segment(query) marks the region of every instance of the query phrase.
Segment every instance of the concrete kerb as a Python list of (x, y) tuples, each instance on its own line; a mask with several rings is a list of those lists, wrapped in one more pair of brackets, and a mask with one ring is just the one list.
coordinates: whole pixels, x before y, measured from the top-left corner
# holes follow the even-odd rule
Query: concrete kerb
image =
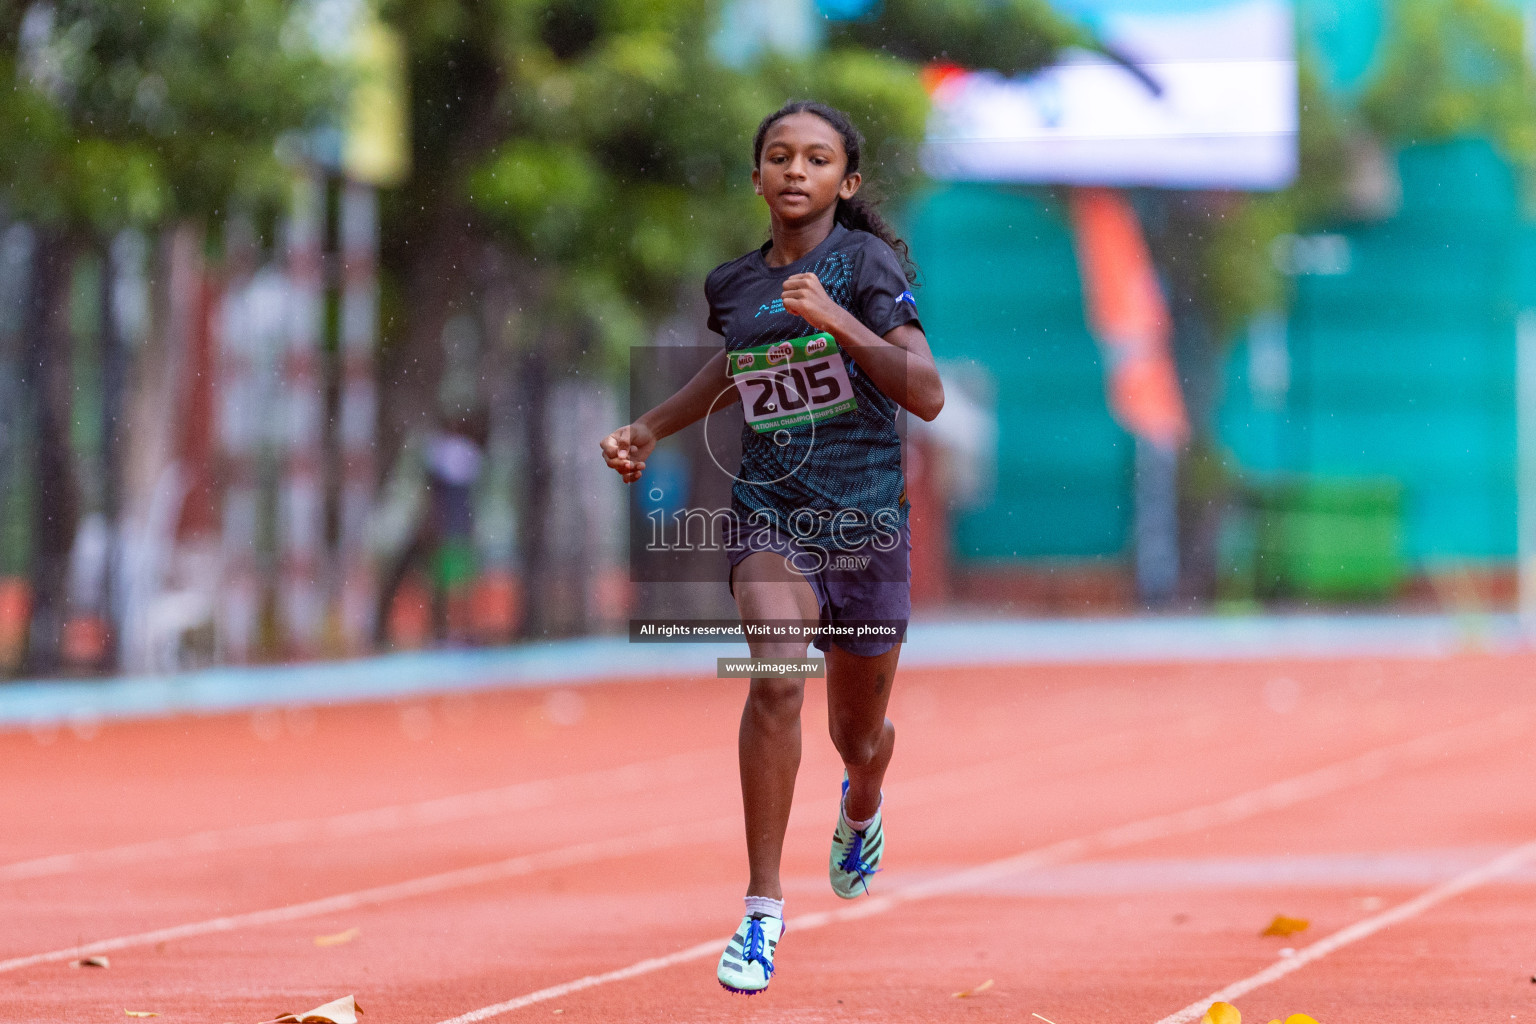
[[(87, 680), (34, 680), (0, 684), (0, 729), (219, 713), (266, 707), (343, 704), (463, 692), (686, 676), (714, 676), (717, 658), (743, 655), (742, 644), (630, 644), (625, 637), (604, 636), (488, 649), (406, 653), (354, 660), (277, 666), (218, 668), (167, 675)], [(1189, 662), (1233, 660), (1442, 657), (1473, 650), (1506, 653), (1528, 648), (1515, 615), (1467, 617), (1377, 614), (1214, 617), (1168, 616), (1059, 620), (1021, 619), (920, 619), (912, 623), (902, 661), (908, 667), (1010, 664), (1022, 666), (1079, 663)]]

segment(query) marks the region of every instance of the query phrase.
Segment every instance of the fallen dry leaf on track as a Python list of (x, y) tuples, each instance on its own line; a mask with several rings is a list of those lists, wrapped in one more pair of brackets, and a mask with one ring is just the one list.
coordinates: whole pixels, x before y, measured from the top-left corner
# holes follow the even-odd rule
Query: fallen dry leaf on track
[(953, 998), (970, 998), (992, 987), (994, 983), (993, 979), (989, 979), (972, 988), (951, 994)]
[(1200, 1024), (1241, 1024), (1241, 1014), (1231, 1003), (1219, 1001), (1211, 1005), (1201, 1019)]
[(1302, 931), (1308, 928), (1310, 923), (1308, 919), (1293, 918), (1278, 914), (1265, 930), (1259, 933), (1264, 936), (1278, 936), (1285, 937)]
[(347, 943), (360, 936), (360, 929), (355, 927), (342, 932), (334, 934), (314, 937), (313, 942), (317, 947), (330, 947)]
[(354, 995), (346, 995), (302, 1014), (285, 1014), (260, 1024), (357, 1024), (357, 1017), (363, 1014), (362, 1008), (356, 1004)]
[(125, 1009), (124, 1011), (127, 1016), (138, 1018), (147, 1018), (160, 1016), (159, 1012), (139, 1011)]
[(105, 956), (91, 956), (72, 961), (68, 964), (72, 968), (100, 968), (104, 969), (109, 967), (109, 959)]

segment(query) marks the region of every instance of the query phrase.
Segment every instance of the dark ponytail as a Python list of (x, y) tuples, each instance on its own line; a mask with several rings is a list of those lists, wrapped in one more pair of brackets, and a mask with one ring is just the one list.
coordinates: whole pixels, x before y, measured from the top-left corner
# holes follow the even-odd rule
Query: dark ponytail
[[(859, 171), (863, 137), (845, 113), (822, 103), (806, 100), (791, 100), (760, 123), (753, 141), (753, 167), (759, 166), (766, 133), (772, 125), (787, 116), (799, 113), (810, 113), (824, 120), (837, 131), (843, 141), (847, 161), (845, 175)], [(897, 254), (908, 282), (916, 283), (917, 268), (911, 257), (909, 247), (877, 212), (874, 202), (857, 193), (852, 199), (838, 198), (834, 215), (835, 222), (850, 230), (862, 230), (882, 239)]]

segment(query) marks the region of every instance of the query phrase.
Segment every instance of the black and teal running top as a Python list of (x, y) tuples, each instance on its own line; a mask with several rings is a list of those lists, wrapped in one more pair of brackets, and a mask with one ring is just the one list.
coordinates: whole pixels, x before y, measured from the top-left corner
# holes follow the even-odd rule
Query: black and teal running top
[[(764, 258), (769, 245), (717, 267), (705, 280), (709, 328), (723, 336), (734, 366), (747, 370), (772, 366), (781, 371), (780, 390), (743, 388), (749, 421), (742, 430), (742, 466), (733, 490), (733, 511), (743, 527), (770, 521), (802, 542), (841, 547), (846, 541), (870, 539), (871, 531), (892, 532), (908, 520), (895, 401), (883, 394), (858, 366), (856, 358), (839, 350), (825, 335), (799, 342), (818, 333), (807, 321), (785, 310), (781, 298), (783, 281), (796, 273), (815, 272), (829, 297), (880, 337), (902, 324), (919, 322), (914, 300), (895, 252), (877, 236), (836, 225), (826, 239), (802, 259), (781, 267), (769, 267)], [(825, 418), (786, 416), (784, 411), (805, 406), (821, 410)], [(854, 407), (839, 390), (845, 375)], [(754, 411), (765, 426), (755, 429), (750, 421)]]

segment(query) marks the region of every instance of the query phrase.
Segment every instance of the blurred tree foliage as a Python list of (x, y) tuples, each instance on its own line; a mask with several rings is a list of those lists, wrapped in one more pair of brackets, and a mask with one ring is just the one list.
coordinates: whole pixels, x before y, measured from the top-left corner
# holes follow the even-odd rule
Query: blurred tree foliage
[(1396, 149), (1464, 137), (1488, 138), (1531, 179), (1536, 176), (1536, 83), (1524, 51), (1522, 12), (1498, 0), (1398, 0), (1388, 5), (1388, 28), (1379, 46), (1373, 70), (1357, 100), (1329, 89), (1319, 80), (1314, 61), (1304, 52), (1299, 75), (1299, 174), (1286, 190), (1206, 203), (1182, 230), (1199, 241), (1191, 285), (1216, 337), (1226, 342), (1258, 311), (1282, 306), (1286, 287), (1269, 257), (1269, 245), (1277, 236), (1380, 215), (1361, 202), (1355, 188), (1365, 159), (1392, 160)]
[(877, 18), (835, 27), (826, 49), (805, 62), (773, 54), (747, 69), (728, 68), (710, 52), (721, 4), (716, 0), (502, 0), (403, 0), (385, 8), (410, 46), (417, 172), (390, 224), (407, 230), (397, 241), (394, 264), (408, 275), (441, 218), (429, 212), (454, 208), (453, 229), (502, 243), (531, 267), (557, 267), (525, 302), (525, 336), (553, 327), (594, 331), (611, 352), (644, 340), (656, 320), (675, 310), (680, 286), (693, 285), (709, 266), (760, 241), (766, 218), (749, 185), (751, 134), (760, 118), (791, 96), (812, 96), (848, 109), (868, 136), (874, 178), (898, 196), (911, 179), (928, 107), (915, 62), (944, 58), (1011, 71), (1037, 68), (1077, 35), (1042, 2), (1016, 0), (1003, 4), (890, 2)]
[(1536, 83), (1526, 53), (1524, 16), (1520, 8), (1495, 0), (1417, 0), (1397, 3), (1378, 70), (1360, 101), (1360, 117), (1374, 132), (1402, 146), (1476, 135), (1491, 140), (1528, 173), (1536, 169)]
[(0, 176), (9, 213), (41, 222), (107, 231), (215, 211), (234, 199), (254, 201), (280, 196), (287, 182), (273, 144), (285, 131), (311, 126), (337, 100), (340, 83), (318, 58), (294, 19), (294, 4), (285, 0), (245, 0), (233, 4), (210, 0), (62, 0), (28, 3), (0, 5), (0, 74), (14, 85), (0, 93)]
[[(317, 57), (288, 0), (136, 0), (56, 0), (21, 3), (0, 1), (0, 74), (11, 86), (0, 91), (0, 213), (31, 224), (31, 254), (15, 373), (26, 408), (12, 418), (29, 441), (31, 514), (29, 537), (35, 626), (27, 657), (32, 671), (51, 671), (59, 654), (66, 568), (81, 512), (82, 482), (90, 478), (107, 517), (115, 519), (120, 469), (118, 431), (127, 375), (110, 299), (109, 243), (118, 230), (209, 217), (236, 200), (250, 207), (283, 197), (288, 180), (274, 147), (285, 132), (311, 126), (338, 102), (340, 81)], [(88, 265), (94, 281), (94, 358), (101, 367), (97, 413), (102, 437), (86, 471), (70, 444), (83, 433), (74, 409), (81, 381), (75, 378), (75, 336), (70, 320), (78, 271)]]
[(861, 46), (920, 63), (945, 60), (972, 69), (985, 68), (1012, 75), (1036, 70), (1053, 62), (1061, 50), (1070, 46), (1093, 48), (1098, 46), (1090, 33), (1054, 11), (1045, 0), (1003, 0), (987, 3), (970, 0), (887, 0), (879, 5), (879, 15), (835, 23), (830, 36), (834, 46)]
[(1272, 261), (1270, 247), (1278, 236), (1317, 227), (1347, 213), (1353, 147), (1357, 146), (1358, 124), (1323, 87), (1309, 61), (1301, 61), (1298, 78), (1298, 174), (1291, 186), (1274, 193), (1165, 192), (1161, 197), (1163, 257), (1173, 291), (1192, 304), (1216, 343), (1224, 347), (1260, 311), (1280, 308), (1285, 303), (1285, 284)]
[[(1289, 284), (1271, 257), (1271, 246), (1282, 235), (1314, 231), (1388, 215), (1390, 205), (1368, 194), (1382, 187), (1371, 178), (1391, 175), (1397, 149), (1465, 137), (1489, 138), (1525, 174), (1527, 187), (1536, 186), (1536, 85), (1524, 51), (1524, 28), (1520, 10), (1497, 0), (1397, 0), (1387, 5), (1387, 26), (1363, 90), (1355, 98), (1320, 81), (1315, 56), (1303, 50), (1299, 78), (1299, 172), (1292, 186), (1273, 194), (1162, 193), (1153, 236), (1182, 328), (1181, 367), (1196, 432), (1182, 475), (1183, 501), (1195, 518), (1229, 487), (1230, 460), (1215, 444), (1213, 418), (1220, 401), (1221, 355), (1257, 312), (1285, 308)], [(1215, 542), (1196, 525), (1187, 536), (1194, 549)], [(1186, 563), (1214, 566), (1213, 558), (1186, 550)], [(1193, 593), (1209, 593), (1215, 582), (1209, 577), (1191, 582)]]
[[(478, 317), (487, 347), (516, 360), (518, 418), (527, 428), (522, 489), (524, 572), (532, 592), (541, 592), (550, 470), (543, 435), (550, 379), (574, 371), (613, 372), (627, 346), (645, 343), (661, 321), (696, 303), (705, 271), (763, 241), (768, 219), (750, 184), (751, 136), (761, 118), (792, 97), (812, 97), (848, 109), (867, 137), (867, 173), (880, 193), (898, 198), (913, 181), (928, 106), (917, 62), (943, 58), (981, 68), (1006, 60), (1005, 70), (1025, 70), (1047, 62), (1070, 33), (1043, 4), (1022, 0), (986, 5), (890, 0), (874, 20), (833, 29), (826, 48), (803, 60), (769, 50), (747, 67), (728, 66), (710, 46), (721, 16), (722, 0), (391, 0), (382, 9), (408, 46), (414, 174), (384, 202), (384, 260), (395, 298), (386, 298), (384, 372), (388, 444), (435, 416), (446, 324), (465, 313)], [(542, 628), (537, 607), (530, 628)]]

